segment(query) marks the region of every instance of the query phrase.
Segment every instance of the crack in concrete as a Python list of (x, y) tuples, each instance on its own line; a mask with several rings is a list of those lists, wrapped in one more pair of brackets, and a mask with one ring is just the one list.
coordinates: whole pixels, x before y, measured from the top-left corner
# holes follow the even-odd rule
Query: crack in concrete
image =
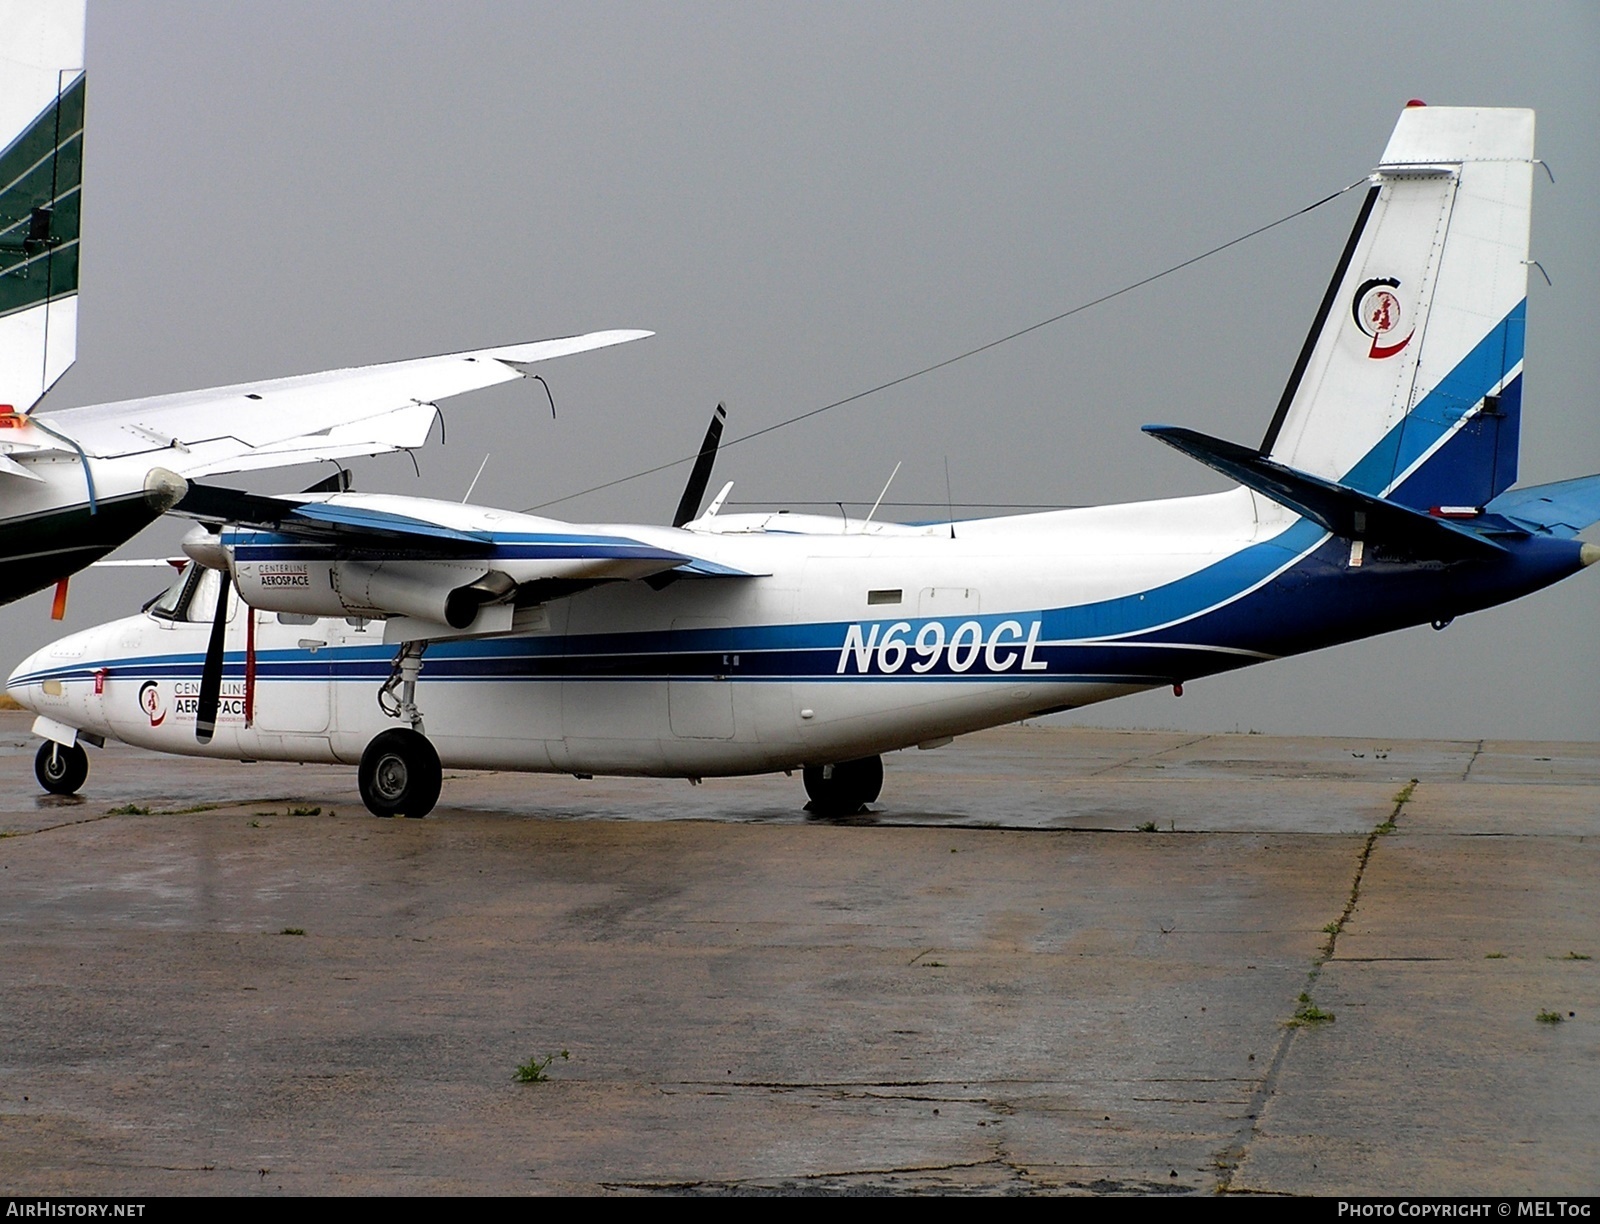
[(1395, 831), (1397, 819), (1414, 796), (1419, 781), (1414, 777), (1393, 799), (1394, 806), (1387, 818), (1370, 831), (1361, 850), (1347, 900), (1340, 917), (1327, 927), (1328, 938), (1308, 972), (1306, 991), (1300, 995), (1301, 1006), (1290, 1020), (1284, 1022), (1282, 1034), (1261, 1083), (1253, 1094), (1245, 1118), (1248, 1124), (1237, 1133), (1234, 1140), (1215, 1157), (1214, 1165), (1222, 1173), (1215, 1190), (1217, 1194), (1251, 1193), (1235, 1190), (1232, 1185), (1233, 1176), (1248, 1154), (1250, 1145), (1259, 1133), (1261, 1116), (1274, 1093), (1295, 1037), (1306, 1020), (1300, 1020), (1302, 1013), (1316, 1010), (1309, 1000), (1309, 992), (1318, 980), (1326, 963), (1334, 958), (1338, 939), (1356, 909), (1365, 872), (1379, 838)]
[(0, 834), (0, 838), (19, 838), (78, 826), (114, 818), (114, 813), (104, 813), (98, 815), (32, 829), (9, 831)]
[(277, 796), (260, 798), (248, 798), (169, 809), (156, 809), (135, 812), (122, 810), (113, 810), (90, 816), (35, 828), (0, 832), (0, 840), (30, 836), (118, 818), (144, 818), (209, 814), (223, 814), (254, 806), (302, 803), (301, 799), (291, 796)]
[(1475, 747), (1464, 771), (1462, 775), (1462, 781), (1466, 781), (1483, 750), (1485, 741), (1480, 739), (1476, 743)]
[[(925, 1185), (891, 1186), (876, 1184), (865, 1186), (848, 1184), (865, 1179), (884, 1179), (991, 1169), (1010, 1175), (1012, 1184), (999, 1183), (992, 1188), (1002, 1193), (1023, 1194), (1056, 1193), (1065, 1188), (1106, 1196), (1194, 1194), (1194, 1186), (1106, 1176), (1080, 1180), (1057, 1173), (1054, 1168), (1038, 1169), (1024, 1165), (999, 1152), (991, 1159), (840, 1170), (762, 1178), (637, 1181), (621, 1181), (601, 1183), (606, 1190), (650, 1193), (760, 1196), (792, 1194), (834, 1195), (869, 1194), (925, 1194), (939, 1189)], [(971, 1186), (950, 1186), (950, 1193), (971, 1193)]]
[(1081, 775), (1083, 777), (1094, 777), (1150, 759), (1196, 745), (1215, 737), (1211, 734), (1204, 734), (1178, 744), (1171, 745), (1152, 753), (1132, 756)]

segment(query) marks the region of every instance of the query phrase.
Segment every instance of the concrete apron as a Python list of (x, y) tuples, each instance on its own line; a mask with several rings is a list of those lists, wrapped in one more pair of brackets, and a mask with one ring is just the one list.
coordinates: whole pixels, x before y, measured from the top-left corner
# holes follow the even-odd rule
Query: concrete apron
[[(798, 777), (684, 783), (467, 774), (447, 778), (440, 810), (426, 821), (376, 821), (359, 806), (352, 769), (192, 762), (115, 747), (97, 753), (81, 799), (47, 799), (34, 786), (27, 716), (0, 717), (0, 903), (7, 948), (0, 986), (0, 1181), (11, 1193), (707, 1192), (1592, 1193), (1600, 1161), (1600, 937), (1600, 746), (1359, 741), (1012, 728), (888, 758), (885, 793), (874, 814), (834, 825), (805, 820)], [(517, 1083), (517, 1067), (553, 1055), (543, 1082)]]

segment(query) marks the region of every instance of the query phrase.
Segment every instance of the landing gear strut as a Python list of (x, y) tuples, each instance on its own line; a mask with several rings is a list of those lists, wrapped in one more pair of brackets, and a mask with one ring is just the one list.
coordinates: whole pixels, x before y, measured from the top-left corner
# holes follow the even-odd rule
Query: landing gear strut
[(880, 796), (883, 780), (883, 767), (881, 757), (873, 757), (821, 766), (804, 766), (803, 781), (810, 801), (806, 806), (807, 811), (818, 817), (834, 817), (854, 815)]
[(358, 776), (360, 793), (367, 808), (378, 817), (404, 816), (418, 818), (426, 816), (435, 806), (441, 790), (442, 771), (437, 752), (425, 736), (410, 729), (393, 729), (377, 735), (368, 745), (361, 760)]
[(424, 731), (422, 715), (415, 701), (416, 683), (422, 669), (422, 657), (429, 643), (422, 640), (403, 642), (393, 662), (390, 676), (380, 689), (377, 698), (379, 707), (386, 716), (403, 720), (419, 734)]
[(79, 790), (86, 780), (89, 768), (87, 755), (81, 745), (65, 745), (46, 740), (39, 748), (35, 761), (36, 779), (47, 792), (60, 795), (70, 795)]
[(403, 642), (393, 662), (390, 676), (377, 695), (378, 705), (385, 715), (407, 722), (408, 727), (382, 732), (371, 741), (364, 752), (358, 772), (359, 789), (364, 803), (373, 814), (382, 817), (402, 816), (417, 818), (425, 817), (437, 803), (442, 785), (442, 771), (437, 752), (424, 733), (423, 716), (415, 701), (416, 686), (428, 641)]

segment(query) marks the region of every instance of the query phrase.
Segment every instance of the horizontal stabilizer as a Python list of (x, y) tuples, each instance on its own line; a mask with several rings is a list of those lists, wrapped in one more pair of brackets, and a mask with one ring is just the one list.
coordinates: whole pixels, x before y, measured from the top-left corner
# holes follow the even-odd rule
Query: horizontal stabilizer
[(1486, 513), (1495, 514), (1528, 531), (1570, 539), (1600, 519), (1600, 474), (1553, 483), (1507, 490), (1485, 506)]
[(1253, 449), (1176, 426), (1144, 426), (1144, 431), (1251, 489), (1309, 519), (1335, 535), (1396, 546), (1413, 555), (1448, 560), (1503, 554), (1506, 550), (1488, 538), (1460, 525), (1276, 463)]

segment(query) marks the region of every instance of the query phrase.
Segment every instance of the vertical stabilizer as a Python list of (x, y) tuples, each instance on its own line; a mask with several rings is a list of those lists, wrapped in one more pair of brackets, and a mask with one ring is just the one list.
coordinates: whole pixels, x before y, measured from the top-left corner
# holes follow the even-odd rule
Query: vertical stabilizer
[(1534, 116), (1530, 110), (1425, 107), (1415, 103), (1403, 112), (1368, 189), (1358, 219), (1261, 449), (1274, 462), (1412, 506), (1482, 505), (1514, 482), (1516, 473), (1532, 179)]
[(76, 343), (84, 88), (83, 58), (85, 0), (0, 0), (0, 181), (0, 402), (23, 412), (31, 408), (75, 360)]

